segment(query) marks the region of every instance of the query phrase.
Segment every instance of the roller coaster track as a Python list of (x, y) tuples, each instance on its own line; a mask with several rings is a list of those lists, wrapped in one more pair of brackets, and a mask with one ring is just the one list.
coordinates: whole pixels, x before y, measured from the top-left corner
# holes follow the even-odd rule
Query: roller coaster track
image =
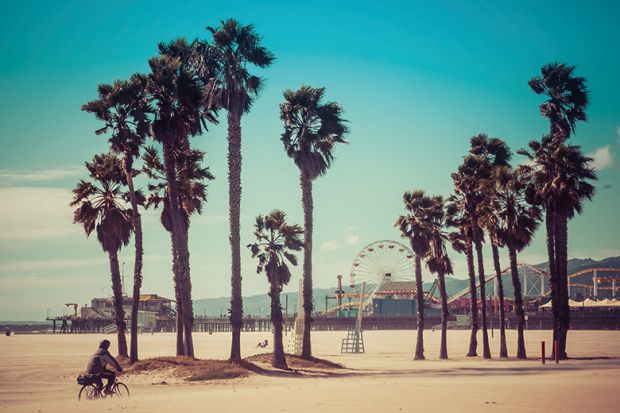
[[(568, 280), (588, 273), (611, 272), (616, 272), (620, 273), (620, 268), (606, 267), (602, 268), (591, 268), (572, 273), (573, 274), (568, 275)], [(527, 269), (545, 277), (549, 277), (549, 273), (546, 271), (531, 265), (523, 263), (516, 266), (520, 269)], [(448, 303), (450, 303), (468, 294), (469, 294), (469, 286), (461, 291), (449, 298)], [(572, 284), (571, 287), (580, 287), (591, 288), (594, 286), (580, 283), (578, 284)], [(493, 274), (485, 278), (485, 282), (493, 281), (497, 276)], [(598, 276), (599, 279), (604, 282), (609, 282), (606, 276)], [(502, 275), (510, 271), (510, 266), (501, 271)], [(542, 292), (541, 296), (547, 296), (550, 294), (550, 290)], [(613, 287), (597, 287), (600, 289), (610, 289)], [(479, 289), (480, 283), (477, 283), (475, 288)], [(620, 276), (617, 279), (620, 285)]]
[[(530, 270), (540, 275), (549, 276), (548, 272), (536, 267), (529, 264), (522, 263), (517, 265), (517, 269), (525, 269)], [(469, 286), (449, 298), (447, 303), (449, 304), (464, 296), (469, 294)], [(484, 282), (487, 283), (495, 279), (497, 275), (493, 274), (486, 277)], [(510, 271), (510, 266), (501, 271), (502, 275)], [(476, 285), (477, 290), (480, 286), (479, 281)]]

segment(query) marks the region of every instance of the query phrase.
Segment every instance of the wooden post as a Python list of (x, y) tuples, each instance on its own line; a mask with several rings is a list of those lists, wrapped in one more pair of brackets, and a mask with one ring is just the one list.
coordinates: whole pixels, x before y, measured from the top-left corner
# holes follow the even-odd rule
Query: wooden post
[(545, 341), (541, 341), (541, 362), (544, 366), (545, 362), (545, 356), (546, 358), (545, 351)]
[(286, 294), (285, 297), (285, 313), (284, 326), (285, 336), (287, 335), (288, 327), (288, 294)]
[(593, 299), (596, 300), (597, 300), (598, 294), (598, 277), (597, 270), (594, 270), (593, 283)]

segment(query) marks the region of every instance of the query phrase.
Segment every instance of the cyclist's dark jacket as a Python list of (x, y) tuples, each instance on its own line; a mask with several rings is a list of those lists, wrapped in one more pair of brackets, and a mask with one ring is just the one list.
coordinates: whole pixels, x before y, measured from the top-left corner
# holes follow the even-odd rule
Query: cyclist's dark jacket
[(99, 348), (91, 357), (89, 360), (86, 371), (87, 374), (99, 374), (105, 370), (105, 366), (109, 364), (113, 365), (117, 370), (121, 370), (121, 367), (117, 361), (107, 350)]

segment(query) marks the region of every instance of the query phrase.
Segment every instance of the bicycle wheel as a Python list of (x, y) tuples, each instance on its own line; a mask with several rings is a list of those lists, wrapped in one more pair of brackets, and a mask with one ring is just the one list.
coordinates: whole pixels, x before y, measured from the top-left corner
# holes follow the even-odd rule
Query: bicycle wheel
[(78, 401), (83, 399), (88, 400), (92, 400), (97, 399), (100, 397), (100, 393), (98, 389), (95, 385), (91, 384), (87, 384), (89, 385), (84, 385), (80, 390), (78, 397)]
[(118, 397), (129, 397), (130, 393), (128, 388), (125, 384), (121, 382), (116, 382), (113, 388), (113, 396)]

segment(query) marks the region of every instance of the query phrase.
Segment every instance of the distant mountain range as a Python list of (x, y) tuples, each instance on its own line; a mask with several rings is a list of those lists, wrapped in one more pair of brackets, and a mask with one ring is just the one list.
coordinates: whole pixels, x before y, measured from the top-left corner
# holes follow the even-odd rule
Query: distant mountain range
[[(221, 298), (194, 299), (194, 310), (196, 314), (211, 316), (227, 315), (230, 301), (229, 297), (219, 297)], [(598, 261), (589, 258), (583, 259), (569, 259), (568, 264), (568, 273), (570, 274), (591, 268), (609, 267), (620, 268), (620, 256), (616, 257), (611, 257)], [(244, 297), (244, 315), (269, 315), (270, 300), (267, 294)], [(322, 289), (318, 288), (313, 289), (314, 304), (317, 311), (325, 311), (325, 296), (334, 297), (336, 287)], [(468, 287), (468, 280), (446, 277), (446, 288), (449, 298)], [(288, 315), (296, 312), (298, 292), (282, 293), (282, 306), (285, 307), (286, 296), (288, 296)], [(502, 278), (506, 297), (513, 297), (513, 290), (510, 274), (506, 273)], [(487, 295), (493, 294), (493, 281), (487, 285)], [(591, 283), (591, 275), (586, 275), (578, 281)], [(535, 266), (544, 270), (548, 266), (546, 262)], [(431, 282), (424, 282), (424, 289), (429, 290), (432, 284)], [(335, 306), (335, 299), (328, 302), (328, 307)], [(354, 292), (348, 286), (344, 288), (345, 292)]]

